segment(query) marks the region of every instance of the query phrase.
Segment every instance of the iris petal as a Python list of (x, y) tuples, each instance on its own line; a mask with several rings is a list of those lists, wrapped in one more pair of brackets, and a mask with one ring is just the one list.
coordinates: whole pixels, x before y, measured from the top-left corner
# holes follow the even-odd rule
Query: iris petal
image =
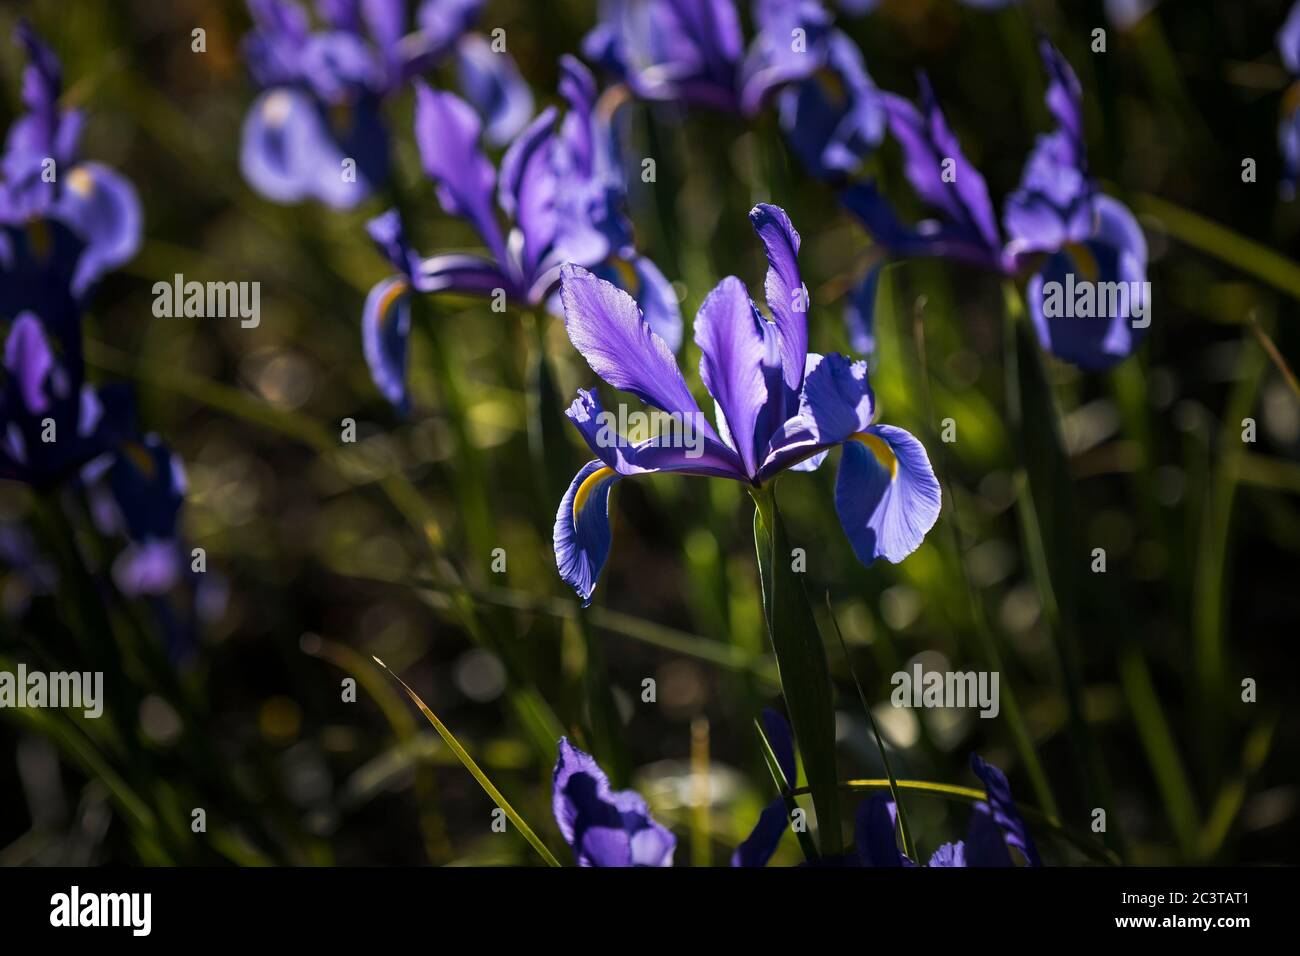
[(769, 266), (765, 281), (765, 288), (767, 304), (775, 320), (779, 337), (784, 380), (790, 389), (797, 393), (801, 386), (807, 351), (807, 326), (806, 315), (809, 304), (807, 291), (802, 282), (797, 260), (801, 239), (784, 210), (771, 204), (759, 204), (750, 211), (751, 223), (764, 245)]
[(609, 516), (609, 493), (612, 486), (621, 476), (602, 461), (598, 460), (583, 466), (572, 481), (561, 502), (556, 517), (553, 539), (557, 565), (561, 578), (575, 590), (585, 606), (589, 604), (609, 552), (612, 540)]
[(940, 489), (923, 446), (917, 439), (901, 428), (875, 424), (845, 443), (836, 484), (836, 507), (843, 528), (859, 561), (868, 566), (880, 557), (897, 564), (918, 547), (937, 519), (941, 505)]
[(406, 385), (407, 352), (411, 321), (409, 297), (410, 287), (404, 276), (394, 276), (381, 281), (370, 290), (363, 307), (362, 324), (363, 351), (372, 378), (381, 394), (404, 416), (409, 409), (409, 398)]
[[(769, 325), (757, 312), (740, 280), (733, 276), (725, 279), (712, 290), (701, 306), (695, 321), (695, 340), (702, 352), (700, 373), (705, 386), (718, 404), (735, 448), (748, 474), (756, 476), (759, 459), (776, 424), (763, 422), (764, 409), (769, 400), (769, 369), (780, 370), (775, 337)], [(773, 385), (778, 391), (782, 386), (777, 377)]]
[(464, 96), (475, 108), (485, 122), (484, 136), (491, 145), (500, 146), (510, 142), (527, 125), (533, 114), (534, 102), (532, 93), (511, 56), (504, 52), (494, 52), (488, 40), (473, 32), (461, 38), (456, 47), (459, 83)]
[(98, 163), (85, 163), (75, 167), (66, 174), (65, 184), (53, 213), (68, 225), (86, 244), (73, 275), (72, 292), (79, 297), (83, 296), (100, 277), (131, 259), (140, 246), (142, 214), (139, 199), (131, 183), (114, 171)]
[(418, 82), (416, 88), (415, 134), (423, 168), (435, 183), (440, 204), (448, 214), (465, 218), (475, 226), (494, 257), (500, 263), (507, 262), (506, 249), (496, 217), (493, 199), (496, 171), (478, 146), (482, 124), (473, 109), (454, 94), (432, 90), (426, 83)]
[[(562, 270), (561, 294), (568, 337), (595, 373), (615, 388), (630, 392), (648, 404), (668, 412), (679, 412), (695, 421), (701, 420), (702, 415), (681, 374), (672, 352), (661, 338), (651, 330), (636, 303), (627, 293), (578, 266), (568, 265)], [(717, 438), (709, 428), (706, 437)]]
[(573, 849), (579, 866), (603, 867), (636, 866), (671, 867), (676, 843), (674, 835), (653, 819), (643, 798), (633, 791), (612, 791), (607, 776), (592, 757), (574, 746), (563, 736), (559, 742), (559, 753), (553, 776), (553, 812), (562, 836)]

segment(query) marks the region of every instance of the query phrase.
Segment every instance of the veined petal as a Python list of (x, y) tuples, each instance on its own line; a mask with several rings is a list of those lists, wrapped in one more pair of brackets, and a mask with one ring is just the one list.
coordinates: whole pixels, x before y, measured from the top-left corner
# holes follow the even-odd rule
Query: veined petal
[(577, 474), (558, 507), (553, 536), (557, 565), (561, 578), (575, 590), (585, 606), (589, 604), (609, 552), (612, 540), (609, 516), (609, 493), (612, 486), (621, 476), (601, 460), (588, 462)]
[[(561, 292), (567, 333), (574, 347), (581, 353), (595, 373), (615, 388), (630, 392), (652, 406), (698, 420), (702, 416), (666, 343), (652, 331), (634, 300), (625, 292), (576, 265), (567, 265), (562, 269)], [(717, 438), (709, 428), (706, 437)]]
[(734, 452), (702, 434), (707, 423), (683, 418), (663, 412), (648, 413), (637, 411), (639, 415), (658, 414), (668, 419), (659, 423), (659, 434), (639, 437), (619, 433), (617, 416), (605, 412), (596, 391), (580, 389), (577, 397), (566, 411), (566, 415), (578, 430), (592, 452), (608, 466), (622, 476), (659, 472), (665, 472), (727, 478), (744, 481), (746, 477)]
[(407, 352), (411, 321), (409, 297), (411, 287), (404, 276), (394, 276), (378, 282), (368, 293), (363, 309), (362, 324), (363, 352), (373, 380), (380, 393), (404, 416), (410, 407), (406, 383)]
[(932, 868), (961, 868), (967, 866), (966, 848), (961, 840), (954, 843), (946, 843), (937, 848), (926, 865)]
[(779, 376), (769, 374), (769, 370), (780, 372), (780, 361), (775, 333), (756, 310), (740, 280), (733, 276), (726, 278), (711, 291), (702, 304), (695, 320), (695, 340), (702, 352), (700, 373), (705, 386), (716, 401), (726, 423), (726, 429), (748, 475), (757, 475), (759, 460), (777, 423), (764, 420), (764, 412), (769, 400), (769, 380), (779, 396), (782, 386)]
[(87, 163), (76, 166), (66, 173), (65, 186), (54, 209), (54, 214), (68, 225), (86, 244), (75, 270), (72, 287), (74, 295), (82, 297), (100, 276), (130, 260), (140, 247), (142, 214), (139, 199), (130, 182), (114, 171), (98, 163)]
[(524, 129), (533, 115), (534, 101), (532, 93), (511, 56), (505, 52), (494, 52), (489, 41), (480, 34), (470, 33), (461, 38), (456, 47), (459, 85), (467, 100), (475, 107), (485, 124), (484, 136), (494, 146), (505, 145)]
[(941, 507), (940, 489), (923, 446), (917, 439), (903, 429), (885, 425), (873, 425), (845, 441), (836, 486), (836, 507), (841, 523), (857, 557), (866, 566), (881, 557), (896, 564), (917, 548), (936, 521)]
[(435, 183), (440, 204), (447, 213), (467, 219), (475, 226), (495, 259), (502, 264), (507, 262), (506, 249), (495, 213), (493, 199), (496, 171), (478, 146), (481, 123), (471, 107), (453, 94), (434, 90), (421, 81), (416, 83), (415, 134), (423, 168)]
[(792, 391), (798, 392), (801, 387), (807, 349), (807, 326), (806, 315), (810, 304), (807, 290), (802, 281), (797, 260), (801, 239), (784, 210), (772, 204), (759, 204), (750, 211), (750, 222), (764, 244), (769, 266), (765, 282), (767, 304), (775, 320), (779, 337), (784, 380)]
[(614, 258), (593, 268), (592, 273), (622, 288), (637, 302), (650, 329), (663, 340), (671, 352), (676, 353), (681, 346), (683, 325), (679, 303), (672, 285), (649, 257), (633, 254), (625, 257)]

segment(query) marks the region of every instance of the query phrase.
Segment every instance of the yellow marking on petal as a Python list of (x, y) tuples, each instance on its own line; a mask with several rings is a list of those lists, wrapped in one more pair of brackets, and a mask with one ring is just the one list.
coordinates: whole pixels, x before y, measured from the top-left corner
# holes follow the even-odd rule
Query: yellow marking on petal
[(573, 519), (576, 527), (580, 511), (584, 508), (589, 497), (604, 480), (615, 475), (614, 470), (608, 467), (604, 467), (590, 474), (579, 486), (573, 500)]
[(1073, 258), (1085, 280), (1096, 283), (1101, 273), (1095, 257), (1087, 246), (1081, 243), (1068, 243), (1066, 249)]
[(286, 91), (278, 90), (269, 94), (263, 103), (262, 109), (264, 118), (269, 125), (278, 127), (284, 124), (292, 109), (292, 98)]
[(891, 481), (896, 478), (898, 467), (897, 458), (889, 444), (875, 434), (866, 432), (857, 432), (850, 438), (859, 442), (871, 452), (883, 468), (889, 472)]
[(356, 112), (351, 103), (344, 102), (333, 105), (330, 109), (329, 115), (332, 129), (341, 139), (346, 137), (352, 132), (356, 118)]
[(28, 245), (35, 258), (42, 263), (48, 260), (52, 246), (52, 235), (48, 225), (45, 220), (37, 218), (29, 220), (26, 224), (28, 239)]
[(829, 102), (836, 107), (842, 107), (847, 99), (846, 87), (840, 74), (835, 71), (824, 69), (814, 74), (814, 79), (825, 94)]
[(620, 258), (612, 258), (612, 264), (619, 276), (623, 287), (635, 299), (640, 294), (640, 278), (632, 264), (628, 260)]
[(381, 326), (387, 322), (390, 310), (398, 298), (406, 294), (409, 290), (409, 284), (404, 280), (398, 279), (384, 293), (378, 305), (379, 313), (378, 321)]
[(151, 480), (155, 477), (156, 471), (155, 460), (148, 450), (137, 442), (126, 442), (121, 447), (121, 453), (131, 461), (137, 469), (147, 480)]
[(1300, 110), (1300, 80), (1290, 86), (1284, 94), (1282, 101), (1281, 113), (1285, 116), (1289, 116), (1297, 110)]
[(72, 169), (67, 178), (67, 183), (70, 190), (83, 198), (91, 195), (95, 187), (95, 181), (93, 173), (84, 167), (79, 166)]

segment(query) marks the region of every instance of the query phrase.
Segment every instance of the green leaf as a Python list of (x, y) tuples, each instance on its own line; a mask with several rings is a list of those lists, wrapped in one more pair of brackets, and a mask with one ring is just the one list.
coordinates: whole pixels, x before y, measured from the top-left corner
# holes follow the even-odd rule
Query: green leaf
[(392, 676), (416, 705), (446, 744), (494, 802), (507, 816), (548, 865), (559, 868), (560, 863), (530, 827), (506, 799), (450, 731), (413, 690), (384, 664), (378, 657), (374, 657), (375, 662)]
[(785, 699), (810, 786), (818, 821), (820, 851), (826, 857), (843, 850), (835, 753), (835, 727), (832, 686), (824, 645), (801, 581), (790, 565), (790, 547), (771, 486), (750, 489), (756, 504), (754, 532), (763, 596), (764, 613), (776, 658)]

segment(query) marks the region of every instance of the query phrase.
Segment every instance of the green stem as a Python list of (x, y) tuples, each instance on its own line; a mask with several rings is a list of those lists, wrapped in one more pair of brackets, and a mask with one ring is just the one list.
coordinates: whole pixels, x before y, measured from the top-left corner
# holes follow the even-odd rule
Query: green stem
[(757, 557), (762, 584), (764, 612), (792, 725), (807, 775), (818, 820), (820, 850), (824, 857), (839, 854), (843, 849), (835, 752), (834, 693), (825, 648), (800, 578), (790, 569), (790, 547), (771, 484), (749, 489), (756, 505), (754, 528)]

